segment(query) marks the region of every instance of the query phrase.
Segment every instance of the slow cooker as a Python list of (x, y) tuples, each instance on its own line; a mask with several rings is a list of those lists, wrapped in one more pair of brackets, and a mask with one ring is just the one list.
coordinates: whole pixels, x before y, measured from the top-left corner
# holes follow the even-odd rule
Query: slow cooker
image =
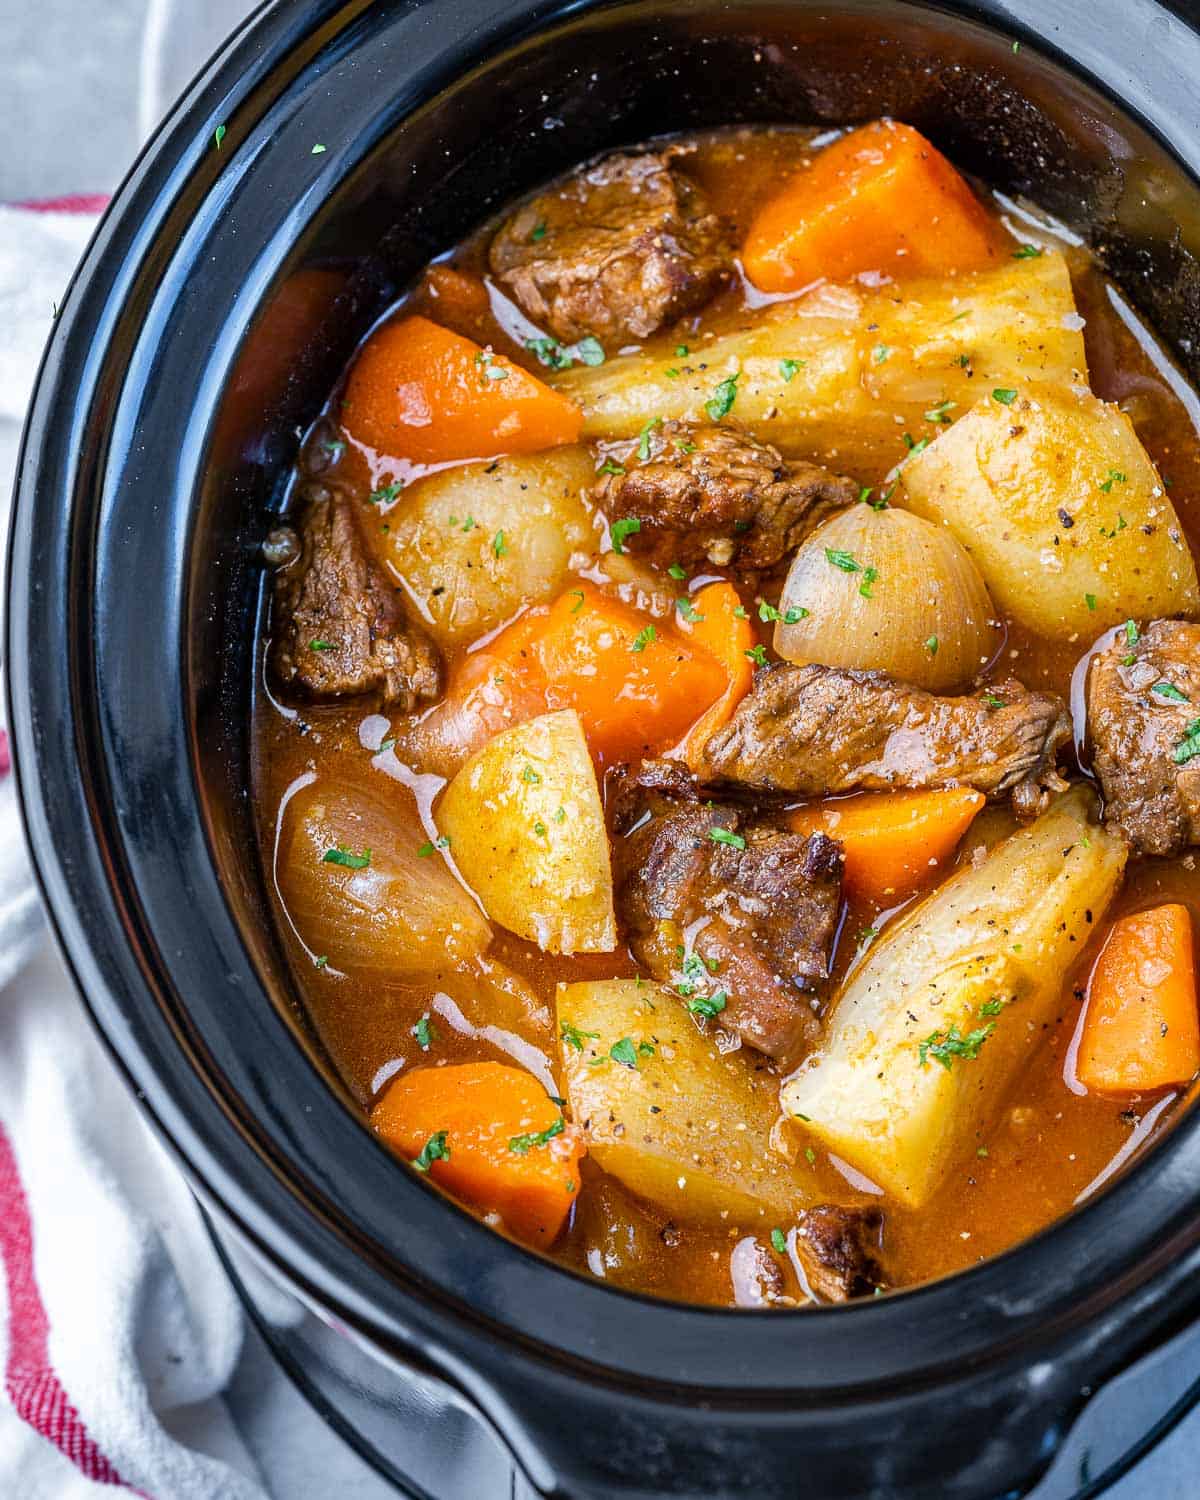
[(119, 190), (68, 293), (48, 348), (26, 430), (9, 558), (8, 691), (28, 834), (54, 925), (98, 1028), (210, 1213), (272, 1341), (319, 1404), (402, 1490), (443, 1500), (516, 1493), (564, 1497), (791, 1496), (963, 1500), (1094, 1495), (1191, 1404), (1200, 1283), (1200, 1117), (1187, 1118), (1135, 1168), (1063, 1222), (964, 1275), (848, 1308), (759, 1315), (655, 1301), (576, 1276), (497, 1236), (404, 1169), (368, 1135), (298, 1006), (268, 909), (251, 817), (248, 734), (265, 588), (260, 551), (299, 439), (357, 339), (420, 266), (502, 202), (595, 152), (669, 130), (735, 122), (845, 123), (887, 114), (911, 121), (960, 164), (1013, 196), (1028, 195), (1086, 238), (1195, 378), (1200, 378), (1200, 23), (1185, 0), (609, 0), (272, 0), (230, 40), (180, 101)]

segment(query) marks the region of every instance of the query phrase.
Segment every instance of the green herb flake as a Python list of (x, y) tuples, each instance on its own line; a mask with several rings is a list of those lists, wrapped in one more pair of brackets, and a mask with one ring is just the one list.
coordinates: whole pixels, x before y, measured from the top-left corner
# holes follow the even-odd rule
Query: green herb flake
[(716, 827), (709, 830), (708, 837), (712, 842), (725, 845), (740, 851), (746, 849), (746, 841), (744, 837), (737, 833), (728, 829)]
[(1011, 406), (1015, 400), (1018, 394), (1016, 390), (1011, 388), (995, 388), (992, 392), (992, 398), (998, 403), (1005, 406)]
[(574, 347), (576, 356), (583, 364), (593, 367), (601, 365), (605, 362), (605, 352), (598, 339), (591, 335), (588, 335), (578, 341)]
[(220, 124), (214, 129), (213, 138), (214, 147), (219, 150), (227, 133), (225, 124)]
[(1173, 751), (1173, 761), (1177, 764), (1184, 764), (1200, 754), (1200, 719), (1196, 719), (1189, 724), (1182, 739), (1178, 742)]
[(388, 503), (395, 499), (404, 486), (401, 481), (393, 481), (372, 491), (369, 496), (369, 503), (374, 504)]
[(523, 1156), (535, 1149), (546, 1147), (552, 1139), (562, 1134), (565, 1128), (565, 1119), (561, 1115), (552, 1124), (543, 1131), (515, 1136), (509, 1139), (508, 1148), (511, 1152)]
[(560, 1038), (577, 1052), (582, 1052), (584, 1048), (584, 1041), (598, 1039), (600, 1033), (581, 1030), (569, 1022), (564, 1021), (561, 1025), (560, 1032)]
[(870, 486), (863, 486), (860, 490), (858, 498), (859, 503), (869, 503), (874, 488)]
[(676, 606), (683, 619), (689, 623), (697, 623), (704, 619), (703, 614), (696, 610), (688, 597), (682, 596), (676, 599)]
[(541, 221), (534, 226), (529, 237), (532, 241), (537, 242), (543, 239), (547, 232), (547, 227), (544, 221)]
[(745, 649), (743, 653), (756, 667), (763, 667), (768, 663), (764, 646), (760, 643), (751, 648)]
[(499, 559), (508, 554), (508, 546), (504, 530), (499, 530), (495, 535), (492, 541), (491, 546), (492, 551), (495, 558)]
[(787, 1247), (786, 1239), (783, 1232), (780, 1228), (776, 1227), (771, 1230), (770, 1237), (772, 1246), (777, 1253), (782, 1254), (786, 1253)]
[(531, 765), (526, 764), (521, 773), (522, 780), (528, 784), (533, 785), (540, 784), (542, 780), (541, 775)]
[(336, 462), (341, 456), (345, 450), (346, 445), (344, 441), (340, 440), (323, 441), (320, 446), (332, 461)]
[(705, 404), (705, 411), (711, 421), (717, 422), (730, 413), (736, 399), (738, 374), (734, 374), (718, 383), (711, 398)]
[(649, 418), (639, 431), (636, 450), (639, 461), (644, 463), (649, 461), (651, 457), (651, 435), (655, 429), (662, 425), (662, 416)]
[(324, 969), (328, 963), (328, 958), (326, 954), (314, 957), (313, 961), (314, 967), (318, 969)]
[(1098, 481), (1098, 488), (1105, 493), (1111, 492), (1114, 483), (1127, 483), (1127, 474), (1115, 468), (1110, 468), (1104, 481)]
[(923, 412), (925, 420), (938, 424), (947, 424), (950, 420), (949, 413), (956, 409), (957, 403), (950, 400), (946, 400)]
[(1006, 1001), (998, 997), (994, 996), (981, 1005), (979, 1013), (983, 1016), (994, 1016), (1000, 1013), (1004, 1009)]
[(613, 522), (610, 528), (610, 537), (615, 551), (619, 554), (624, 554), (624, 542), (627, 537), (641, 531), (642, 523), (640, 519), (629, 515)]
[(779, 361), (779, 371), (785, 381), (790, 383), (796, 374), (808, 361), (799, 359), (785, 358)]
[(365, 848), (362, 854), (353, 854), (343, 846), (339, 845), (333, 848), (326, 850), (322, 858), (322, 863), (332, 864), (352, 870), (358, 870), (370, 866), (372, 852), (370, 848)]
[(892, 352), (890, 347), (882, 343), (875, 346), (872, 352), (873, 359), (875, 364), (881, 364), (887, 360)]
[(553, 815), (553, 821), (558, 824), (564, 823), (566, 817), (566, 812), (565, 807), (560, 806)]
[(695, 996), (687, 1001), (687, 1009), (693, 1014), (708, 1019), (713, 1019), (723, 1011), (726, 1007), (728, 997), (725, 991), (719, 990), (708, 996)]
[(937, 635), (932, 635), (924, 641), (925, 650), (928, 650), (931, 656), (936, 657), (939, 647), (939, 641)]
[(1175, 702), (1189, 702), (1190, 698), (1174, 685), (1165, 681), (1160, 681), (1152, 686), (1151, 691), (1165, 699)]
[(609, 1057), (615, 1062), (633, 1070), (638, 1068), (638, 1060), (639, 1050), (630, 1037), (626, 1036), (619, 1039), (609, 1050)]
[(325, 153), (328, 148), (323, 144), (318, 143), (313, 145), (310, 154), (313, 155), (317, 155)]
[(809, 616), (810, 612), (807, 608), (801, 607), (791, 607), (786, 610), (783, 615), (783, 622), (786, 624), (793, 624), (798, 623)]
[(677, 563), (672, 563), (667, 570), (670, 577), (678, 582), (686, 579), (687, 575), (686, 571), (682, 566)]
[(533, 353), (541, 364), (553, 370), (564, 370), (570, 368), (574, 362), (572, 356), (558, 340), (550, 337), (541, 337), (534, 339), (527, 339), (525, 343), (528, 350)]
[(910, 434), (906, 432), (903, 436), (904, 442), (909, 452), (910, 457), (915, 457), (924, 451), (929, 445), (930, 441), (928, 437), (923, 437), (918, 440), (913, 440)]
[(1132, 619), (1125, 621), (1124, 630), (1126, 644), (1131, 648), (1137, 645), (1140, 638), (1140, 634), (1136, 622)]
[(1042, 257), (1044, 253), (1043, 249), (1030, 243), (1025, 243), (1012, 253), (1012, 258), (1020, 260), (1038, 258)]
[(653, 624), (649, 624), (640, 631), (631, 645), (630, 650), (635, 653), (640, 653), (656, 639), (656, 629)]
[(427, 1013), (421, 1017), (413, 1028), (413, 1033), (422, 1051), (428, 1051), (432, 1042), (438, 1038), (437, 1028)]
[(839, 570), (850, 573), (856, 573), (862, 571), (861, 565), (850, 552), (842, 549), (825, 548), (825, 556), (828, 563)]
[(571, 607), (570, 613), (577, 614), (582, 607), (585, 601), (585, 595), (583, 589), (575, 589), (570, 591), (571, 596), (575, 597), (577, 602)]
[(781, 615), (779, 610), (764, 600), (761, 600), (758, 606), (758, 616), (759, 620), (765, 623), (769, 623), (781, 620)]
[(992, 709), (997, 709), (1002, 708), (1007, 705), (1005, 700), (997, 696), (989, 694), (985, 694), (981, 700), (984, 705)]
[(1085, 602), (1089, 611), (1095, 611), (1097, 603), (1097, 596), (1091, 593), (1085, 593)]
[(951, 1071), (955, 1057), (970, 1060), (977, 1058), (982, 1045), (995, 1030), (995, 1022), (989, 1022), (987, 1026), (973, 1030), (965, 1036), (961, 1035), (956, 1025), (951, 1025), (948, 1031), (937, 1030), (919, 1044), (918, 1049), (920, 1065), (925, 1068), (931, 1055), (947, 1071)]
[(685, 344), (679, 344), (674, 348), (674, 353), (677, 358), (686, 358), (689, 353), (689, 346)]
[(810, 1165), (815, 1165), (816, 1159), (816, 1154), (812, 1147), (806, 1147), (804, 1152), (806, 1159)]
[(310, 649), (317, 652), (326, 652), (334, 649), (334, 643), (326, 640), (317, 638), (309, 642)]
[(859, 594), (863, 597), (869, 599), (874, 598), (870, 588), (878, 578), (878, 570), (872, 566), (867, 566), (863, 572), (863, 578), (859, 588)]
[(414, 1168), (419, 1172), (428, 1173), (433, 1162), (437, 1160), (449, 1161), (451, 1157), (451, 1150), (447, 1143), (448, 1130), (441, 1130), (431, 1135), (413, 1162)]

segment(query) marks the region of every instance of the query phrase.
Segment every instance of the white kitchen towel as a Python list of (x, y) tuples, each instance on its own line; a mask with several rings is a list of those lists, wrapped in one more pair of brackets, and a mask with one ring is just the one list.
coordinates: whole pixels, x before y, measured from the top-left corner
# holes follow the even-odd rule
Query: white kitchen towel
[[(124, 1489), (152, 1500), (266, 1500), (255, 1469), (219, 1398), (237, 1363), (243, 1332), (242, 1311), (209, 1241), (199, 1211), (179, 1173), (143, 1122), (115, 1067), (96, 1037), (44, 926), (21, 832), (6, 735), (0, 739), (0, 1116), (0, 1370), (0, 1495), (5, 1500), (80, 1500)], [(0, 208), (0, 528), (5, 536), (20, 427), (41, 352), (72, 272), (95, 225), (96, 201), (83, 199), (48, 205)]]

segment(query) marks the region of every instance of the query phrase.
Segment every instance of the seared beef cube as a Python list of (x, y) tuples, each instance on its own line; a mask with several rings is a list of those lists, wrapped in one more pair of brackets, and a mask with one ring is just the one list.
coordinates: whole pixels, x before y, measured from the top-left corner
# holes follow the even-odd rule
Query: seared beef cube
[(842, 1302), (854, 1297), (873, 1294), (876, 1288), (885, 1285), (885, 1276), (878, 1258), (882, 1240), (883, 1215), (878, 1208), (821, 1205), (800, 1215), (796, 1233), (796, 1247), (813, 1293), (824, 1301)]
[(813, 797), (856, 791), (971, 786), (995, 799), (1011, 791), (1017, 813), (1031, 817), (1043, 808), (1047, 793), (1064, 787), (1054, 768), (1058, 750), (1070, 738), (1070, 722), (1063, 702), (1055, 695), (1030, 692), (1014, 679), (991, 685), (969, 696), (945, 698), (894, 680), (883, 673), (806, 665), (779, 664), (757, 673), (753, 686), (728, 723), (713, 734), (703, 751), (706, 778), (735, 782), (754, 789)]
[(1105, 798), (1104, 821), (1121, 832), (1134, 850), (1144, 855), (1171, 856), (1200, 841), (1200, 625), (1181, 621), (1155, 620), (1133, 641), (1133, 631), (1122, 630), (1112, 644), (1092, 658), (1087, 679), (1087, 716), (1096, 772)]
[(709, 1014), (751, 1046), (773, 1057), (793, 1057), (811, 1045), (817, 1033), (817, 989), (826, 977), (839, 912), (842, 865), (841, 849), (825, 835), (792, 834), (780, 821), (727, 804), (704, 802), (685, 771), (650, 761), (638, 772), (617, 773), (610, 781), (610, 806), (614, 832), (614, 880), (618, 916), (637, 960), (659, 980), (675, 988), (699, 1015)]
[(421, 626), (410, 619), (398, 592), (371, 554), (361, 531), (357, 513), (358, 501), (320, 489), (305, 499), (298, 523), (299, 556), (276, 573), (272, 627), (271, 666), (280, 683), (319, 700), (377, 692), (383, 704), (403, 713), (440, 695), (442, 676), (438, 649)]
[(732, 564), (744, 573), (770, 570), (792, 553), (804, 537), (832, 513), (857, 501), (858, 485), (807, 461), (785, 461), (776, 449), (756, 439), (735, 423), (705, 424), (671, 420), (646, 436), (649, 459), (639, 463), (625, 459), (625, 473), (606, 475), (595, 488), (595, 500), (610, 518), (636, 517), (641, 528), (624, 539), (626, 549), (646, 556), (659, 565)]
[(568, 344), (591, 334), (612, 351), (633, 340), (639, 340), (708, 300), (731, 272), (732, 254), (724, 225), (709, 209), (702, 191), (672, 164), (673, 151), (610, 155), (524, 206), (497, 233), (490, 250), (491, 270), (531, 320)]

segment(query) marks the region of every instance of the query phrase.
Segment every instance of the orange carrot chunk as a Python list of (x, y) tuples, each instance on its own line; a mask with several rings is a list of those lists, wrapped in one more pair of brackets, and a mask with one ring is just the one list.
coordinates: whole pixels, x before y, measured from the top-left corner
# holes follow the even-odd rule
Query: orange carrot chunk
[(410, 316), (388, 323), (371, 336), (352, 365), (341, 407), (341, 424), (350, 438), (378, 455), (420, 464), (434, 464), (537, 451), (577, 440), (583, 415), (572, 402), (508, 360), (421, 316)]
[(547, 611), (532, 610), (490, 645), (490, 654), (509, 659), (524, 687), (541, 680), (548, 709), (573, 708), (581, 715), (591, 752), (607, 764), (661, 752), (677, 743), (689, 726), (722, 695), (727, 686), (727, 670), (708, 651), (663, 622), (652, 620), (585, 582), (561, 596)]
[(1197, 1010), (1191, 919), (1186, 907), (1172, 903), (1121, 918), (1113, 924), (1091, 974), (1076, 1064), (1076, 1078), (1092, 1092), (1119, 1094), (1147, 1091), (1188, 1082), (1200, 1069), (1200, 1021)]
[(808, 833), (823, 831), (843, 845), (845, 859), (844, 886), (848, 895), (858, 896), (883, 905), (895, 904), (912, 894), (937, 873), (942, 862), (951, 856), (987, 799), (971, 788), (949, 788), (941, 790), (864, 793), (808, 805), (790, 812), (789, 821), (794, 831)]
[(914, 128), (892, 120), (881, 120), (855, 130), (823, 149), (757, 212), (743, 246), (743, 265), (753, 284), (767, 292), (795, 291), (819, 279), (845, 280), (865, 271), (884, 271), (893, 275), (935, 275), (978, 268), (996, 255), (996, 244), (985, 211), (954, 167)]
[(491, 1061), (443, 1067), (424, 1067), (398, 1077), (371, 1111), (371, 1125), (386, 1143), (443, 1188), (484, 1213), (499, 1213), (513, 1236), (536, 1246), (548, 1246), (560, 1233), (579, 1192), (579, 1161), (585, 1150), (577, 1131), (565, 1123), (561, 1110), (528, 1072)]
[(754, 668), (752, 655), (756, 643), (754, 630), (735, 588), (729, 582), (717, 582), (704, 587), (691, 600), (692, 608), (691, 619), (681, 622), (681, 628), (691, 640), (705, 649), (723, 666), (726, 676), (725, 692), (699, 717), (680, 747), (683, 758), (695, 771), (704, 745), (714, 732), (728, 721), (737, 705), (750, 689)]

